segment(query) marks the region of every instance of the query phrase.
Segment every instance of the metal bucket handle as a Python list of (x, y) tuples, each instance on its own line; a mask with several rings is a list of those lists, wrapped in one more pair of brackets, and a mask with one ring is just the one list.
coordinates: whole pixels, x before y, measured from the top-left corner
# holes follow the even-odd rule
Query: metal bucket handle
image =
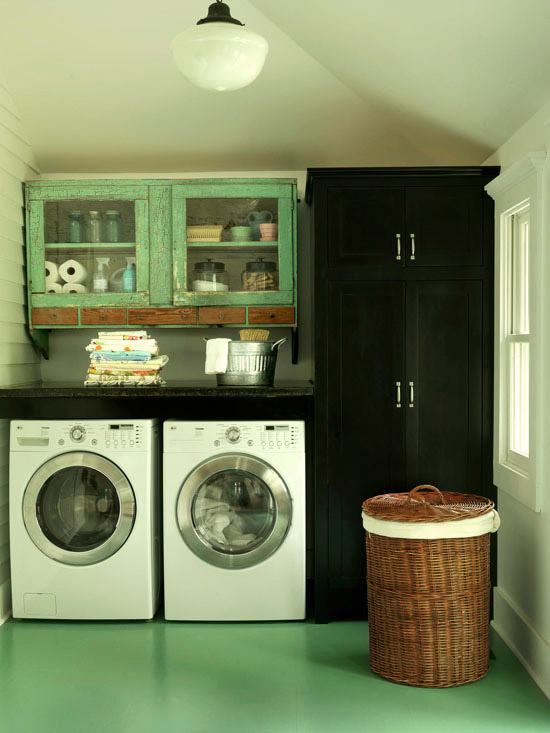
[(278, 351), (279, 349), (288, 339), (285, 337), (273, 343), (271, 349), (273, 351)]

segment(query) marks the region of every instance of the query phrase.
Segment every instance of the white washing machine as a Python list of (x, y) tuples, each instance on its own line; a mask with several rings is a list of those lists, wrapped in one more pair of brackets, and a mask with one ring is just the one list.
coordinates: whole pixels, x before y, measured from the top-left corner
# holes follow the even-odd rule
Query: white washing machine
[(57, 420), (53, 421), (12, 421), (10, 441), (10, 542), (13, 616), (18, 618), (95, 619), (151, 619), (158, 608), (160, 577), (160, 520), (157, 500), (160, 480), (158, 420)]
[(187, 422), (171, 420), (164, 423), (164, 472), (163, 495), (165, 616), (170, 620), (241, 621), (252, 620), (289, 620), (305, 618), (305, 427), (303, 422)]

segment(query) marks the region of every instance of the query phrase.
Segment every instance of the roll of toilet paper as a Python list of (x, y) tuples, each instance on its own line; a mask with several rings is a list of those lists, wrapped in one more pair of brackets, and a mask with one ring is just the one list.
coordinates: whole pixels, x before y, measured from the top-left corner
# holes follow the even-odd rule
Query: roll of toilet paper
[(59, 273), (58, 266), (53, 262), (49, 261), (45, 261), (45, 276), (47, 281), (54, 283), (59, 281)]
[(80, 283), (74, 282), (68, 282), (63, 285), (62, 290), (65, 293), (88, 293), (88, 288), (84, 285)]
[(63, 292), (63, 288), (61, 284), (57, 282), (46, 279), (46, 283), (45, 288), (46, 293), (59, 293)]
[(74, 259), (70, 259), (59, 266), (59, 275), (66, 283), (83, 283), (87, 277), (87, 270), (83, 265)]

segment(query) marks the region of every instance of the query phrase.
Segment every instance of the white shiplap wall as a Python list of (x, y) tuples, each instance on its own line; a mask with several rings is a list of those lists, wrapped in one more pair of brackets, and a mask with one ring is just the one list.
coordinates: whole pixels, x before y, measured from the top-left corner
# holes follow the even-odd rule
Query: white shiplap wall
[[(0, 387), (40, 380), (39, 360), (26, 334), (25, 279), (25, 264), (23, 242), (23, 225), (24, 221), (22, 181), (37, 177), (37, 170), (31, 150), (24, 135), (20, 118), (4, 81), (0, 76)], [(8, 514), (8, 490), (9, 420), (0, 420), (0, 625), (11, 611)]]

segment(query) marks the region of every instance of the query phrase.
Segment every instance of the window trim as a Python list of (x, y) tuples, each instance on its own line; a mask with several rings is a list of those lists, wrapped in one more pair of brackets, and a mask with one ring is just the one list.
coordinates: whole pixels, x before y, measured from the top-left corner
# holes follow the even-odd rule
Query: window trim
[[(550, 328), (550, 319), (545, 316), (550, 300), (544, 293), (544, 268), (548, 265), (542, 244), (548, 213), (544, 206), (544, 191), (550, 189), (546, 179), (549, 178), (546, 153), (531, 153), (505, 171), (486, 186), (486, 190), (495, 201), (495, 355), (494, 428), (494, 481), (497, 487), (534, 511), (541, 510), (541, 481), (544, 458), (543, 435), (550, 435), (550, 422), (544, 416), (544, 407), (550, 395), (542, 377), (544, 370), (543, 347), (544, 328)], [(509, 356), (503, 350), (509, 349), (510, 315), (506, 310), (509, 303), (510, 271), (511, 215), (518, 212), (529, 207), (529, 380), (529, 458), (508, 451), (508, 420), (509, 416), (508, 385)]]

